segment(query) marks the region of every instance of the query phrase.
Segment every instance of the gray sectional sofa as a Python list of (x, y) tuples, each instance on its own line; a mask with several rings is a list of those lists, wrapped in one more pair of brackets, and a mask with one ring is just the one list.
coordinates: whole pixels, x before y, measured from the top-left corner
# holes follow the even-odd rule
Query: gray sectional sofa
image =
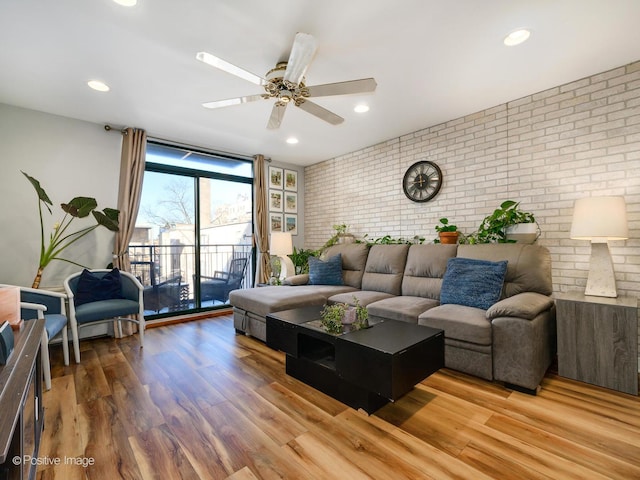
[[(298, 307), (341, 302), (353, 304), (355, 297), (361, 305), (366, 306), (371, 319), (391, 319), (439, 328), (445, 331), (445, 366), (489, 380), (503, 381), (508, 387), (531, 393), (535, 392), (555, 354), (555, 306), (552, 298), (551, 261), (548, 249), (536, 245), (508, 244), (458, 245), (368, 245), (353, 243), (333, 246), (325, 252), (325, 259), (341, 254), (344, 285), (309, 285), (309, 275), (290, 277), (284, 286), (271, 286), (231, 291), (229, 299), (234, 311), (234, 326), (236, 330), (266, 341), (265, 317), (270, 313)], [(448, 263), (451, 258), (475, 259), (495, 262), (507, 260), (504, 282), (495, 302), (486, 308), (464, 305), (465, 301), (441, 304), (441, 291)], [(467, 286), (464, 277), (459, 277), (460, 285)], [(452, 297), (447, 284), (447, 298)]]

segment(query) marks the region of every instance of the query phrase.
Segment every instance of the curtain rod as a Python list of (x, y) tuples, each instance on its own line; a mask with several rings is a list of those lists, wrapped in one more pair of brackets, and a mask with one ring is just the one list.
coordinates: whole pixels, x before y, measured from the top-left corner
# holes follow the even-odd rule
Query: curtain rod
[(124, 135), (127, 135), (126, 127), (119, 128), (111, 126), (112, 125), (105, 124), (104, 127), (105, 131), (109, 132), (110, 131), (115, 131), (119, 132)]

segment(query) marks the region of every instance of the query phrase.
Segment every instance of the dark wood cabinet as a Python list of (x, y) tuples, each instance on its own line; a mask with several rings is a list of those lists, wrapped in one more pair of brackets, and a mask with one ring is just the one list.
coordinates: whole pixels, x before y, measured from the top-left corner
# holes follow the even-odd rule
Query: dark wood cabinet
[(611, 298), (590, 296), (574, 292), (556, 295), (558, 346), (558, 371), (561, 376), (635, 395), (638, 395), (638, 322), (637, 299), (628, 297)]
[(32, 320), (25, 322), (21, 330), (15, 333), (15, 348), (6, 365), (0, 367), (0, 480), (27, 479), (35, 478), (40, 440), (44, 424), (44, 410), (42, 402), (42, 375), (40, 351), (40, 345), (44, 328), (44, 320)]

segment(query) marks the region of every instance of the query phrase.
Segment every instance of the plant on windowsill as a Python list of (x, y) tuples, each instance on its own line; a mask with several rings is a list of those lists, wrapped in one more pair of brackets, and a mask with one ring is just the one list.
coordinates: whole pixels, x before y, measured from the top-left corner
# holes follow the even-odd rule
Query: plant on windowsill
[[(38, 269), (31, 288), (39, 288), (44, 269), (54, 260), (64, 261), (81, 267), (85, 266), (71, 260), (59, 257), (62, 251), (98, 227), (103, 226), (109, 230), (115, 232), (119, 230), (118, 220), (119, 210), (106, 208), (102, 211), (97, 211), (97, 203), (95, 199), (90, 197), (75, 197), (68, 203), (61, 204), (64, 215), (61, 221), (55, 224), (53, 231), (49, 236), (48, 243), (45, 242), (43, 214), (43, 204), (51, 215), (52, 202), (38, 180), (22, 172), (35, 189), (38, 196), (38, 207), (40, 219), (41, 245)], [(97, 223), (74, 232), (70, 233), (66, 232), (74, 219), (88, 217), (91, 213)]]
[(448, 218), (440, 218), (439, 224), (435, 226), (435, 229), (438, 234), (438, 238), (434, 240), (434, 243), (451, 244), (457, 244), (459, 236), (459, 232), (456, 225), (450, 224)]

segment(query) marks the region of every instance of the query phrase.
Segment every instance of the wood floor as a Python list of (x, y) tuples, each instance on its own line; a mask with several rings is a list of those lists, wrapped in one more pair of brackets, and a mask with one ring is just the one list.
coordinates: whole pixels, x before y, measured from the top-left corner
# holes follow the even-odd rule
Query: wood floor
[(347, 407), (284, 374), (284, 356), (252, 338), (235, 335), (230, 316), (148, 329), (142, 350), (136, 337), (122, 340), (102, 339), (81, 342), (82, 364), (64, 367), (60, 347), (52, 347), (52, 390), (44, 394), (45, 426), (39, 457), (41, 464), (59, 459), (59, 466), (41, 465), (36, 477), (42, 479), (261, 479), (403, 479), (640, 479), (640, 398), (548, 375), (537, 397), (506, 390), (502, 386), (444, 369), (418, 385), (410, 394), (370, 416)]

